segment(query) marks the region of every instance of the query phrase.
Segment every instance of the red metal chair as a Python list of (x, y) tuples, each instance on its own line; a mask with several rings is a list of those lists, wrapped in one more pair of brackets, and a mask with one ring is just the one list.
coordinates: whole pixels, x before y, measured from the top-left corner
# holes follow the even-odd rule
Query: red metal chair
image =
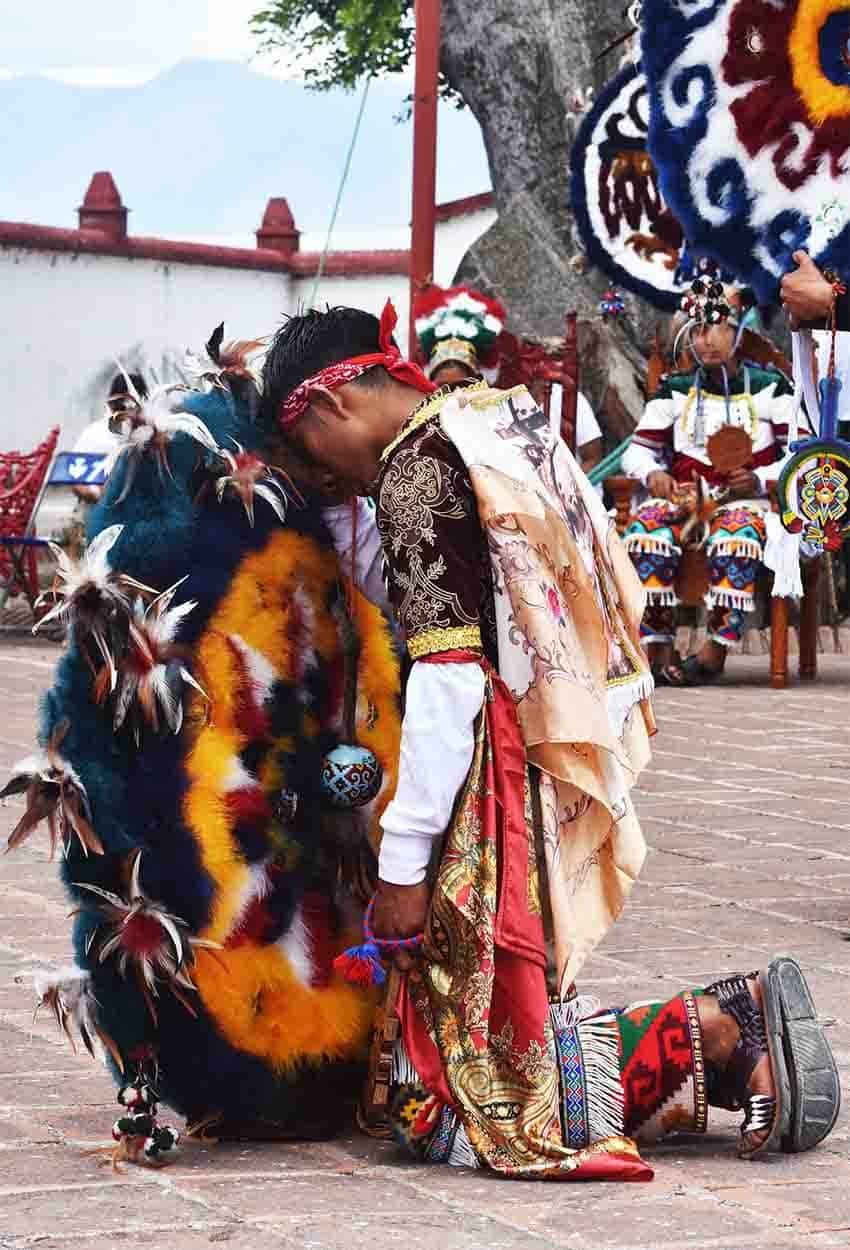
[(0, 592), (0, 607), (11, 594), (24, 593), (32, 607), (39, 594), (38, 573), (38, 550), (46, 545), (45, 541), (34, 536), (35, 517), (44, 492), (59, 435), (59, 427), (55, 427), (36, 449), (29, 453), (11, 452), (0, 453)]
[(504, 389), (521, 384), (526, 385), (548, 415), (550, 410), (553, 384), (561, 384), (561, 435), (569, 448), (574, 454), (576, 449), (576, 424), (578, 384), (577, 316), (575, 312), (567, 314), (564, 341), (551, 347), (525, 340), (520, 340), (508, 333), (503, 334), (500, 345), (501, 355), (498, 385)]

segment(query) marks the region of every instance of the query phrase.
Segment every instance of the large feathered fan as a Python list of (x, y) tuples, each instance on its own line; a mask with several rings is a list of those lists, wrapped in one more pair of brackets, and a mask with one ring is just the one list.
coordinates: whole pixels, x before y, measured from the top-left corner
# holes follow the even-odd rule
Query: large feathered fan
[[(49, 616), (70, 621), (70, 642), (43, 705), (40, 751), (17, 765), (2, 794), (22, 796), (26, 805), (8, 843), (18, 847), (44, 820), (53, 843), (62, 842), (61, 873), (74, 903), (74, 968), (46, 981), (38, 996), (66, 1032), (97, 1052), (99, 1039), (120, 1079), (123, 1114), (112, 1129), (124, 1157), (157, 1164), (173, 1151), (177, 1133), (155, 1122), (157, 1100), (225, 1136), (295, 1136), (328, 1131), (360, 1087), (374, 1009), (370, 995), (340, 981), (332, 965), (360, 925), (359, 897), (375, 857), (379, 817), (394, 788), (398, 754), (397, 657), (382, 612), (352, 590), (349, 621), (341, 609), (340, 568), (316, 499), (298, 499), (280, 470), (274, 469), (256, 417), (259, 400), (249, 360), (256, 342), (222, 346), (219, 327), (194, 371), (200, 389), (160, 388), (147, 400), (130, 387), (120, 420), (125, 436), (105, 493), (90, 519), (88, 551), (78, 563), (61, 552)], [(343, 735), (345, 649), (352, 634), (362, 654), (361, 698), (353, 709), (357, 738), (383, 766), (383, 786), (370, 805), (342, 822), (322, 796), (322, 762)]]
[(659, 173), (662, 193), (696, 249), (719, 260), (755, 291), (761, 303), (775, 300), (781, 275), (793, 268), (792, 252), (804, 247), (818, 263), (850, 277), (850, 214), (846, 189), (850, 164), (850, 10), (846, 0), (644, 0), (642, 11), (642, 66), (650, 91), (649, 149)]
[(657, 307), (671, 312), (677, 307), (685, 274), (682, 268), (683, 232), (661, 195), (656, 169), (647, 149), (648, 109), (646, 80), (638, 67), (629, 63), (614, 76), (581, 122), (571, 153), (571, 200), (581, 242), (591, 262), (603, 270), (616, 284), (644, 298)]

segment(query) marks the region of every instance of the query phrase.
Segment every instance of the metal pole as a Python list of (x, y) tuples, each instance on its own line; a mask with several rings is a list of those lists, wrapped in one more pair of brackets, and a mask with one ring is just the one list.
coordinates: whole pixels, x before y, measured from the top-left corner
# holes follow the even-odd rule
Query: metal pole
[(434, 267), (438, 82), (441, 16), (441, 0), (415, 0), (415, 72), (413, 118), (413, 181), (410, 268), (410, 309), (408, 355), (413, 359), (416, 349), (416, 341), (413, 314), (413, 303), (420, 290), (432, 280)]

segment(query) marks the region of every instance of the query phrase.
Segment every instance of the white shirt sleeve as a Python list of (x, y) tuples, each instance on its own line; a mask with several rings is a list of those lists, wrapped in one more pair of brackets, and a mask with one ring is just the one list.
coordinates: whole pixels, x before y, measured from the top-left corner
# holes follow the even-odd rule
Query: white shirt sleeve
[[(354, 583), (369, 600), (392, 619), (392, 613), (384, 577), (384, 559), (374, 509), (365, 498), (357, 498), (357, 520), (356, 551), (354, 555)], [(322, 508), (322, 514), (332, 536), (336, 552), (344, 573), (350, 573), (352, 564), (352, 511), (350, 503)]]
[(759, 483), (761, 496), (767, 494), (771, 484), (777, 481), (786, 463), (790, 458), (788, 450), (788, 434), (795, 403), (794, 397), (791, 393), (776, 395), (773, 386), (756, 395), (756, 405), (761, 417), (763, 408), (773, 428), (774, 436), (782, 451), (782, 458), (772, 464), (758, 467), (753, 472)]
[[(602, 432), (589, 402), (582, 392), (578, 392), (576, 410), (576, 446), (577, 450), (588, 443), (602, 437)], [(551, 392), (550, 411), (555, 415), (557, 428), (560, 428), (560, 417), (563, 389), (560, 383), (553, 383)]]
[(385, 811), (382, 822), (383, 835), (379, 859), (380, 880), (399, 885), (417, 884), (425, 878), (434, 840), (445, 833), (449, 825), (456, 798), (468, 775), (475, 748), (475, 723), (484, 703), (485, 675), (478, 663), (414, 664), (408, 681), (401, 741), (398, 785), (395, 796)]
[(589, 442), (602, 438), (602, 432), (594, 413), (591, 405), (583, 393), (578, 392), (577, 397), (576, 422), (576, 445), (579, 450)]
[(648, 448), (642, 445), (632, 442), (623, 453), (621, 464), (623, 474), (628, 477), (636, 479), (645, 487), (647, 486), (647, 479), (650, 473), (666, 469), (663, 461)]

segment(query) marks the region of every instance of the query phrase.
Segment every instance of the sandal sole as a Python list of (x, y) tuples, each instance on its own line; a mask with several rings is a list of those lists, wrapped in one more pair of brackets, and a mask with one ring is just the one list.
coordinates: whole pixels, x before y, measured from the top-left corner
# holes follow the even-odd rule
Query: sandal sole
[(840, 1087), (836, 1064), (824, 1032), (818, 1021), (815, 1006), (804, 975), (798, 963), (790, 957), (780, 957), (773, 960), (760, 978), (769, 1048), (777, 1092), (778, 1114), (769, 1140), (753, 1154), (779, 1142), (783, 1151), (793, 1153), (808, 1151), (818, 1145), (832, 1131), (840, 1110)]

